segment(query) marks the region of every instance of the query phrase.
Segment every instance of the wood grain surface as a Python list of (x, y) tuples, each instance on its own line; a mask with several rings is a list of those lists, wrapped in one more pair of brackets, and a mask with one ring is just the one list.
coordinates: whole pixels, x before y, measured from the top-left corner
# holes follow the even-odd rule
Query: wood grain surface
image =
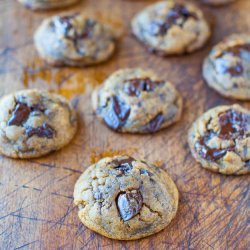
[[(14, 0), (0, 0), (0, 96), (18, 89), (31, 88), (48, 89), (66, 96), (73, 102), (79, 113), (79, 130), (71, 144), (60, 151), (46, 157), (30, 160), (12, 160), (0, 155), (0, 249), (137, 249), (249, 249), (249, 176), (227, 177), (204, 170), (194, 160), (190, 153), (187, 143), (187, 131), (193, 121), (206, 110), (217, 105), (234, 103), (234, 101), (223, 98), (207, 87), (201, 77), (201, 62), (213, 45), (218, 42), (225, 36), (235, 32), (250, 31), (250, 0), (238, 0), (233, 4), (218, 8), (201, 5), (213, 27), (213, 36), (205, 48), (193, 54), (178, 57), (162, 58), (148, 53), (130, 34), (130, 20), (134, 14), (148, 4), (156, 1), (144, 0), (85, 0), (66, 11), (82, 11), (90, 15), (96, 15), (104, 21), (112, 24), (117, 31), (123, 29), (123, 34), (115, 55), (108, 62), (95, 67), (83, 68), (51, 68), (40, 60), (33, 44), (33, 33), (44, 18), (63, 11), (33, 12), (24, 8)], [(128, 242), (116, 241), (101, 236), (89, 230), (80, 223), (77, 214), (77, 209), (73, 204), (73, 191), (74, 185), (79, 176), (89, 165), (103, 156), (112, 155), (126, 152), (136, 157), (142, 157), (166, 169), (175, 181), (180, 192), (180, 204), (177, 216), (167, 228), (158, 234), (141, 240)], [(185, 103), (182, 119), (175, 125), (154, 135), (123, 135), (112, 132), (97, 120), (91, 109), (90, 96), (92, 89), (111, 73), (119, 68), (136, 66), (153, 69), (165, 79), (171, 80), (183, 95)], [(250, 103), (237, 102), (250, 109)]]

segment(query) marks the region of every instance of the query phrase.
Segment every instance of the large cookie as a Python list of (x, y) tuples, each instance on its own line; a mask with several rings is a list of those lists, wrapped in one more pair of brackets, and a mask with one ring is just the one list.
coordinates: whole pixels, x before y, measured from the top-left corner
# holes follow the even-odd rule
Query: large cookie
[(201, 116), (198, 120), (194, 122), (189, 132), (188, 139), (191, 150), (193, 155), (198, 162), (200, 162), (203, 167), (213, 171), (222, 173), (223, 174), (236, 174), (234, 175), (246, 174), (250, 172), (250, 111), (245, 109), (238, 105), (234, 105), (232, 106), (219, 106), (208, 111)]
[(68, 6), (76, 3), (80, 1), (78, 0), (17, 0), (21, 3), (26, 7), (35, 10), (45, 10), (59, 8), (67, 7)]
[(166, 227), (176, 215), (178, 204), (178, 191), (174, 183), (167, 173), (162, 169), (151, 164), (133, 158), (128, 156), (118, 156), (111, 158), (105, 158), (88, 168), (80, 177), (75, 185), (74, 196), (74, 202), (79, 208), (79, 216), (84, 225), (96, 232), (110, 238), (121, 240), (132, 240), (141, 238), (158, 232)]
[(182, 108), (182, 99), (180, 95), (173, 85), (167, 81), (163, 80), (151, 71), (138, 68), (126, 69), (119, 70), (111, 75), (93, 94), (93, 107), (97, 115), (104, 120), (108, 127), (119, 132), (140, 133), (152, 133), (169, 126), (180, 119)]
[(216, 45), (205, 60), (203, 66), (203, 75), (208, 85), (224, 96), (233, 98), (237, 99), (250, 100), (250, 33), (248, 34), (234, 34), (228, 37), (221, 42)]
[(115, 36), (109, 27), (108, 27), (96, 20), (77, 13), (69, 15), (55, 16), (49, 18), (43, 21), (41, 25), (36, 32), (34, 38), (36, 47), (41, 57), (45, 59), (49, 63), (55, 65), (84, 66), (100, 63), (106, 61), (113, 54), (115, 47)]
[(4, 155), (15, 158), (29, 158), (38, 157), (59, 149), (68, 144), (74, 135), (75, 134), (77, 125), (76, 114), (66, 99), (58, 95), (49, 93), (45, 91), (33, 90), (23, 90), (3, 97), (0, 101), (0, 150)]
[(152, 51), (164, 55), (190, 53), (202, 47), (208, 39), (210, 35), (210, 29), (208, 23), (207, 23), (201, 10), (192, 4), (188, 3), (180, 3), (170, 0), (165, 1), (161, 1), (147, 7), (137, 14), (132, 21), (132, 26), (133, 34), (145, 45)]

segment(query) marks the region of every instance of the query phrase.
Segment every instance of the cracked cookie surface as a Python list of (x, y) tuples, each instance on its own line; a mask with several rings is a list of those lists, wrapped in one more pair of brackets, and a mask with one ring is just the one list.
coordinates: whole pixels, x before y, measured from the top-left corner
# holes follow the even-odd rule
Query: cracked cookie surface
[(68, 144), (75, 134), (77, 125), (76, 113), (66, 99), (58, 95), (49, 93), (50, 92), (35, 90), (22, 90), (9, 95), (4, 96), (0, 101), (0, 151), (5, 155), (14, 158), (32, 158), (44, 155), (59, 149)]
[(115, 37), (110, 27), (106, 26), (98, 21), (87, 17), (83, 14), (75, 13), (75, 14), (56, 16), (46, 19), (42, 23), (35, 33), (34, 38), (36, 47), (41, 57), (49, 63), (54, 65), (85, 66), (96, 64), (106, 61), (113, 53), (115, 49)]
[(177, 211), (178, 203), (178, 191), (174, 183), (167, 173), (161, 168), (133, 158), (128, 156), (117, 156), (112, 158), (104, 158), (95, 164), (89, 167), (80, 177), (76, 183), (74, 193), (74, 202), (79, 208), (79, 217), (83, 224), (92, 230), (110, 238), (121, 240), (132, 240), (142, 238), (158, 232), (166, 227), (175, 216)]
[(45, 10), (50, 9), (61, 8), (72, 5), (80, 1), (81, 0), (17, 0), (26, 7), (35, 10)]
[(160, 55), (167, 55), (189, 53), (194, 51), (202, 47), (208, 39), (210, 35), (210, 29), (208, 23), (207, 23), (201, 10), (192, 4), (186, 3), (181, 3), (170, 0), (162, 1), (149, 6), (144, 9), (135, 16), (132, 21), (132, 29), (133, 33), (150, 51), (158, 53)]
[(205, 60), (203, 66), (203, 75), (208, 85), (225, 97), (229, 97), (237, 99), (250, 100), (250, 33), (248, 34), (234, 34), (228, 37), (214, 47), (208, 56)]
[(217, 6), (226, 4), (234, 2), (236, 0), (201, 0), (201, 2), (209, 5)]
[(126, 69), (119, 70), (112, 74), (103, 84), (94, 91), (92, 101), (94, 110), (99, 117), (105, 122), (107, 126), (114, 130), (119, 132), (138, 133), (154, 133), (161, 129), (169, 126), (180, 119), (182, 108), (182, 98), (178, 92), (172, 84), (159, 78), (155, 73), (149, 70), (145, 70), (138, 68)]
[(231, 106), (218, 106), (204, 113), (198, 120), (194, 122), (189, 132), (188, 139), (191, 150), (193, 155), (198, 162), (200, 162), (203, 167), (213, 171), (222, 173), (223, 174), (232, 174), (236, 175), (247, 174), (250, 172), (250, 111), (238, 105), (233, 105)]

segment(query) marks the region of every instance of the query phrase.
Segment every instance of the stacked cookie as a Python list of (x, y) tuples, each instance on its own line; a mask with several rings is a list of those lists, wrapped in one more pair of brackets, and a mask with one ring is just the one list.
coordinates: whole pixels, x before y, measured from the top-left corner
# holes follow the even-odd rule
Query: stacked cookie
[[(127, 156), (117, 156), (112, 158), (105, 158), (87, 168), (75, 185), (74, 200), (79, 209), (79, 217), (87, 227), (107, 237), (122, 240), (132, 240), (142, 238), (160, 231), (168, 225), (177, 213), (179, 196), (177, 188), (172, 180), (164, 170), (150, 163)], [(112, 130), (121, 133), (138, 133), (142, 134), (153, 133), (168, 127), (180, 120), (183, 103), (181, 95), (172, 83), (149, 70), (139, 68), (120, 69), (105, 80), (92, 94), (92, 105), (97, 116)], [(3, 97), (0, 102), (0, 146), (1, 153), (13, 158), (29, 158), (42, 156), (61, 148), (70, 142), (76, 132), (77, 124), (76, 113), (68, 101), (58, 95), (38, 90), (25, 90)], [(238, 105), (216, 107), (203, 114), (192, 126), (188, 135), (188, 140), (192, 153), (197, 161), (205, 168), (224, 174), (248, 174), (250, 169), (250, 112)], [(114, 52), (117, 35), (110, 27), (94, 19), (81, 14), (70, 14), (51, 17), (44, 21), (35, 33), (35, 44), (40, 56), (50, 64), (56, 66), (88, 66), (104, 62), (110, 58)], [(132, 20), (132, 30), (134, 35), (149, 51), (161, 56), (178, 55), (193, 52), (203, 47), (211, 35), (211, 30), (201, 10), (192, 4), (168, 0), (156, 3), (139, 12)], [(209, 86), (226, 97), (244, 100), (250, 100), (250, 34), (234, 34), (215, 46), (203, 63), (203, 75)], [(22, 1), (18, 1), (33, 9), (45, 9), (61, 7), (78, 2), (74, 1)], [(203, 1), (210, 4), (222, 4), (230, 1), (207, 1)]]

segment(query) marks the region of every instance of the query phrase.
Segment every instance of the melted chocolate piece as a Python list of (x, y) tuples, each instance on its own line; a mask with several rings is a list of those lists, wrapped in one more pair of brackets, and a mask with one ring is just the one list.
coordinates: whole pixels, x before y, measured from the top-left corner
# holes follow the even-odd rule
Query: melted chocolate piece
[(13, 126), (13, 125), (17, 126), (21, 126), (28, 118), (31, 112), (36, 111), (44, 112), (45, 110), (45, 108), (40, 104), (36, 104), (30, 107), (26, 104), (25, 103), (17, 102), (16, 105), (15, 110), (14, 110), (12, 115), (9, 121), (8, 122), (8, 126)]
[(216, 59), (220, 58), (222, 60), (223, 60), (220, 69), (221, 72), (224, 73), (228, 73), (232, 76), (236, 76), (234, 77), (240, 76), (243, 74), (244, 70), (243, 65), (239, 61), (235, 66), (227, 67), (226, 64), (226, 60), (224, 64), (223, 61), (224, 61), (222, 58), (223, 56), (227, 54), (231, 54), (234, 56), (238, 57), (243, 60), (250, 62), (250, 44), (241, 44), (243, 45), (238, 45), (230, 47), (217, 56)]
[(111, 128), (115, 130), (117, 130), (125, 124), (129, 116), (130, 112), (130, 108), (128, 104), (121, 100), (116, 96), (112, 96), (109, 100), (106, 115), (105, 113), (104, 119), (105, 123)]
[(145, 132), (153, 133), (158, 131), (161, 127), (161, 126), (164, 122), (164, 117), (162, 113), (160, 113), (154, 117), (146, 126), (145, 124), (144, 131)]
[(140, 174), (142, 175), (153, 176), (153, 174), (149, 171), (144, 169), (140, 169)]
[(191, 17), (197, 20), (198, 18), (196, 14), (197, 13), (191, 12), (183, 5), (178, 3), (174, 5), (174, 6), (167, 14), (166, 19), (164, 23), (160, 23), (154, 22), (152, 23), (151, 32), (155, 35), (165, 35), (167, 32), (171, 27), (172, 26), (176, 24), (176, 25), (183, 26), (187, 19)]
[(132, 192), (120, 193), (117, 198), (117, 207), (120, 215), (123, 221), (127, 221), (129, 220), (139, 213), (142, 207), (143, 202), (143, 198), (140, 192), (141, 191), (135, 190), (135, 193), (134, 191)]
[(141, 79), (139, 78), (127, 80), (125, 83), (124, 89), (125, 93), (126, 93), (131, 96), (138, 96), (140, 95), (142, 91), (149, 92), (155, 91), (154, 90), (155, 88), (165, 83), (161, 81), (152, 81), (149, 77)]
[(74, 20), (78, 14), (79, 13), (67, 16), (59, 17), (51, 24), (53, 29), (55, 30), (56, 29), (63, 34), (64, 34), (65, 38), (69, 39), (73, 42), (76, 49), (80, 54), (80, 52), (78, 48), (78, 40), (92, 37), (92, 33), (93, 29), (96, 24), (96, 22), (94, 20), (88, 19), (86, 21), (83, 29), (81, 30), (77, 30), (73, 25), (72, 20)]
[(231, 73), (229, 74), (232, 76), (236, 76), (234, 77), (241, 76), (244, 71), (244, 69), (241, 63), (237, 63), (236, 65), (228, 68), (226, 68), (225, 72)]
[(42, 126), (35, 128), (31, 127), (27, 127), (26, 129), (26, 133), (28, 137), (31, 137), (35, 135), (41, 138), (45, 138), (45, 137), (49, 139), (53, 138), (55, 133), (55, 131), (51, 126), (46, 123), (43, 123)]
[(31, 109), (27, 104), (21, 103), (17, 103), (17, 104), (13, 113), (12, 116), (8, 122), (8, 126), (14, 126), (12, 125), (18, 126), (22, 125), (22, 123), (26, 121), (28, 118), (31, 111)]
[(238, 138), (238, 135), (243, 136), (246, 129), (247, 122), (249, 122), (249, 116), (234, 110), (230, 110), (225, 113), (219, 115), (219, 121), (221, 129), (220, 130), (219, 137), (225, 139), (233, 139), (237, 136)]
[(113, 164), (116, 166), (113, 168), (119, 171), (119, 175), (118, 173), (117, 177), (121, 177), (122, 175), (126, 175), (130, 173), (133, 168), (132, 163), (132, 162), (136, 160), (135, 159), (131, 157), (127, 157), (129, 158), (119, 160), (117, 159), (113, 161), (112, 160), (112, 164)]
[(236, 151), (235, 146), (231, 146), (225, 149), (215, 149), (207, 147), (207, 142), (215, 136), (219, 137), (220, 139), (227, 140), (234, 140), (237, 138), (242, 138), (247, 128), (247, 126), (250, 122), (250, 115), (245, 114), (235, 110), (229, 110), (219, 115), (220, 132), (216, 133), (212, 131), (208, 131), (208, 134), (201, 138), (195, 145), (196, 150), (202, 158), (212, 161), (215, 161), (225, 156), (228, 151)]
[[(219, 159), (226, 155), (227, 151), (231, 151), (228, 149), (212, 149), (210, 148), (206, 145), (207, 139), (208, 138), (202, 137), (195, 145), (196, 152), (197, 150), (199, 154), (202, 158), (212, 161), (214, 161)], [(231, 152), (233, 149), (232, 147), (232, 149)]]

